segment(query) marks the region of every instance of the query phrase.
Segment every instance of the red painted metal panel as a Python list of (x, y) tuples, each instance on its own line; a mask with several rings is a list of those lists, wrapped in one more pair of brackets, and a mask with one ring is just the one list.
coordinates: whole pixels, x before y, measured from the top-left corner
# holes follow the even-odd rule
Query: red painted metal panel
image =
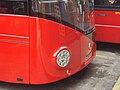
[[(4, 20), (0, 22), (0, 56), (1, 60), (0, 65), (0, 80), (3, 81), (16, 83), (31, 84), (43, 84), (57, 81), (65, 78), (74, 74), (82, 69), (94, 58), (95, 54), (95, 43), (87, 37), (85, 36), (81, 33), (73, 29), (66, 26), (53, 21), (48, 20), (40, 18), (31, 17), (13, 16), (4, 15), (0, 15), (0, 20)], [(63, 68), (57, 66), (56, 61), (56, 52), (58, 52), (62, 50), (63, 49), (68, 49), (70, 52), (71, 58), (70, 56), (70, 61), (69, 65)], [(90, 42), (92, 46), (93, 44), (92, 52), (92, 56), (87, 60), (85, 60), (85, 58), (88, 54), (90, 50), (89, 49), (88, 47)], [(23, 80), (22, 82), (15, 80), (18, 78), (22, 78)], [(67, 73), (67, 70), (69, 70), (70, 74)]]
[[(86, 66), (93, 58), (95, 54), (95, 46), (94, 42), (93, 42), (82, 34), (81, 33), (70, 28), (61, 24), (48, 20), (40, 18), (40, 19), (31, 17), (30, 20), (30, 83), (33, 84), (43, 84), (53, 82), (59, 80), (60, 80), (74, 74)], [(70, 51), (71, 55), (71, 57), (69, 65), (66, 67), (62, 68), (58, 66), (57, 65), (55, 59), (56, 61), (56, 57), (54, 57), (54, 54), (62, 48), (62, 47), (67, 49)], [(88, 61), (84, 61), (85, 56), (89, 53), (86, 53), (89, 51), (88, 46), (89, 43), (92, 43), (94, 47), (93, 48), (93, 55)], [(67, 70), (70, 70), (70, 75), (66, 74)]]
[[(3, 81), (17, 83), (24, 83), (28, 84), (29, 82), (29, 42), (28, 23), (28, 17), (21, 17), (5, 15), (0, 15), (0, 81)], [(24, 80), (22, 81), (18, 81), (17, 78), (21, 78)]]
[[(107, 42), (116, 43), (120, 43), (120, 14), (117, 14), (116, 11), (112, 11), (100, 10), (95, 10), (95, 15), (96, 29), (96, 40), (98, 41)], [(104, 13), (105, 16), (101, 16), (101, 13), (103, 15)]]

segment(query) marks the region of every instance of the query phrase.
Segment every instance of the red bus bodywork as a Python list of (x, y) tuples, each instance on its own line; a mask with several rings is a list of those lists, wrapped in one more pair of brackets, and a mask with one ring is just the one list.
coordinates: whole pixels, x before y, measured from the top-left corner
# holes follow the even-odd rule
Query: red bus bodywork
[[(111, 11), (99, 10), (95, 10), (95, 15), (96, 29), (96, 41), (108, 42), (113, 43), (120, 43), (120, 21), (119, 18), (120, 20), (120, 15), (115, 13), (117, 13), (117, 11)], [(106, 14), (106, 16), (98, 16), (101, 14)]]
[[(101, 7), (103, 6), (99, 7), (99, 5), (97, 8), (95, 5), (95, 22), (96, 26), (95, 24), (96, 28), (96, 41), (106, 42), (113, 43), (120, 43), (120, 10), (114, 7), (115, 8), (109, 7), (111, 6), (105, 7)], [(96, 0), (97, 3), (98, 0)]]
[[(79, 32), (65, 25), (49, 20), (42, 18), (30, 16), (20, 15), (4, 14), (0, 14), (0, 61), (1, 59), (0, 66), (0, 81), (25, 84), (44, 84), (54, 82), (65, 78), (74, 74), (82, 69), (89, 64), (94, 57), (95, 55), (96, 46), (94, 42), (82, 33)], [(70, 53), (70, 60), (69, 64), (65, 67), (60, 67), (56, 64), (56, 60), (58, 53), (63, 50), (68, 50)], [(90, 52), (91, 54), (90, 58), (85, 59)], [(90, 49), (88, 44), (92, 44), (92, 48)], [(92, 31), (91, 35), (95, 34)]]

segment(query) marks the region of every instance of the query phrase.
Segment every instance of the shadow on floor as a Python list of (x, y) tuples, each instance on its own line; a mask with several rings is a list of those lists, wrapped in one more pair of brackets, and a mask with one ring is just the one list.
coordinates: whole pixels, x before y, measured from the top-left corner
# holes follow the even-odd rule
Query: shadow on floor
[(97, 46), (97, 50), (106, 51), (116, 53), (116, 52), (120, 53), (120, 44), (110, 43), (97, 42), (96, 41)]

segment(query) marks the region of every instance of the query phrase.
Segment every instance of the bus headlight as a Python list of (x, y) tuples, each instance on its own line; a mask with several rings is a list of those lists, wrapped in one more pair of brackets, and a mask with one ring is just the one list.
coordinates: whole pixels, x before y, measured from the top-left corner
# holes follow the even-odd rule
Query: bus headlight
[(67, 50), (62, 50), (62, 51), (58, 53), (56, 61), (57, 65), (61, 67), (65, 67), (69, 64), (70, 60), (70, 52)]

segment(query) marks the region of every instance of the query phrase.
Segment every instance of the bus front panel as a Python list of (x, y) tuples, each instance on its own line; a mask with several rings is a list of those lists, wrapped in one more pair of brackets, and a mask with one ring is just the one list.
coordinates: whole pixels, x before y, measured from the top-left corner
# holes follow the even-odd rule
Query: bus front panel
[(68, 1), (62, 0), (32, 0), (31, 4), (30, 15), (31, 15), (30, 20), (30, 83), (33, 84), (44, 84), (54, 82), (63, 79), (72, 75), (79, 71), (89, 64), (94, 57), (95, 55), (95, 44), (93, 40), (94, 40), (94, 25), (93, 0), (72, 0)]

